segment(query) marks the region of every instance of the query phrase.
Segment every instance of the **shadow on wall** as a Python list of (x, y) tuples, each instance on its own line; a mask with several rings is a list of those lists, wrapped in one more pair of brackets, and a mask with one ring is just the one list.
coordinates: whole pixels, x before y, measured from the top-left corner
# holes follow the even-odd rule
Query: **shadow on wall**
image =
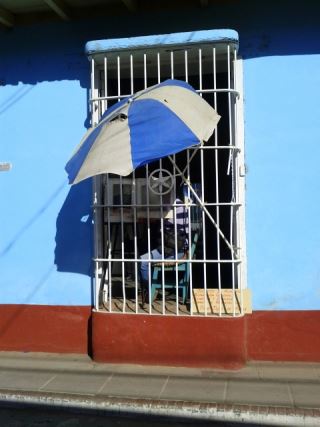
[(78, 184), (72, 186), (58, 215), (56, 225), (57, 230), (56, 234), (55, 263), (57, 267), (57, 271), (64, 272), (73, 272), (93, 277), (93, 265), (92, 261), (93, 253), (93, 231), (91, 202), (92, 198), (92, 180), (88, 179)]
[(309, 0), (306, 5), (288, 0), (263, 2), (249, 0), (241, 4), (241, 19), (239, 19), (239, 0), (230, 0), (226, 2), (220, 2), (207, 8), (187, 8), (169, 11), (170, 10), (157, 11), (157, 20), (154, 20), (154, 10), (141, 8), (134, 18), (130, 15), (121, 17), (110, 16), (67, 22), (37, 24), (33, 26), (17, 26), (10, 30), (0, 27), (1, 43), (0, 48), (1, 64), (0, 85), (11, 84), (15, 85), (19, 83), (36, 84), (43, 81), (70, 80), (78, 80), (82, 88), (89, 88), (89, 63), (84, 53), (85, 42), (92, 40), (138, 36), (200, 30), (228, 28), (238, 31), (240, 40), (240, 55), (244, 58), (253, 58), (274, 55), (320, 54), (319, 36), (320, 32), (319, 23), (320, 4), (318, 0)]

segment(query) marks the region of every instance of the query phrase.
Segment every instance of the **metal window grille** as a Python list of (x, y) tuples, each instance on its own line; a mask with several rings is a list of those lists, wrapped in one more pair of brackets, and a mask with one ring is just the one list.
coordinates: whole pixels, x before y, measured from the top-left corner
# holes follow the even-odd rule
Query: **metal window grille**
[[(91, 89), (90, 104), (93, 125), (97, 124), (102, 113), (114, 103), (127, 96), (169, 78), (174, 78), (187, 81), (216, 109), (221, 119), (211, 139), (201, 147), (196, 147), (137, 169), (131, 176), (123, 177), (107, 174), (95, 178), (94, 186), (95, 242), (95, 281), (94, 303), (95, 309), (115, 313), (155, 314), (170, 315), (239, 316), (245, 313), (246, 264), (245, 258), (244, 209), (244, 171), (241, 61), (237, 57), (237, 45), (221, 43), (208, 43), (203, 45), (183, 45), (171, 50), (160, 46), (144, 49), (111, 51), (91, 59)], [(159, 174), (169, 172), (168, 179), (172, 178), (172, 189), (166, 194), (155, 194), (150, 188), (152, 179)], [(174, 232), (174, 244), (169, 260), (166, 252), (167, 238), (165, 233), (166, 215), (171, 216)], [(179, 247), (178, 237), (179, 213), (182, 207), (186, 224), (184, 248)], [(141, 277), (142, 263), (147, 264), (147, 280), (142, 282)], [(152, 252), (156, 247), (161, 257), (155, 259)]]

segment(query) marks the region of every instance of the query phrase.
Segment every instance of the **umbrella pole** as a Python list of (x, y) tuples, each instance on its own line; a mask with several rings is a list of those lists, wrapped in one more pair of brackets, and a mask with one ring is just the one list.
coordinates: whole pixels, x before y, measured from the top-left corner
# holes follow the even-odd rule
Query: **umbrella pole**
[(238, 259), (237, 254), (234, 248), (230, 243), (224, 234), (220, 229), (217, 224), (208, 210), (204, 205), (202, 201), (196, 192), (193, 188), (189, 180), (185, 177), (183, 173), (177, 165), (176, 165), (171, 156), (168, 156), (175, 169), (176, 169), (183, 180), (187, 185), (200, 205), (203, 210), (207, 215), (217, 230), (220, 235), (231, 251), (235, 257), (237, 259)]
[(188, 163), (187, 165), (181, 173), (184, 177), (186, 171), (187, 171), (189, 165), (199, 150), (199, 148), (196, 148), (193, 152), (189, 160), (188, 159)]

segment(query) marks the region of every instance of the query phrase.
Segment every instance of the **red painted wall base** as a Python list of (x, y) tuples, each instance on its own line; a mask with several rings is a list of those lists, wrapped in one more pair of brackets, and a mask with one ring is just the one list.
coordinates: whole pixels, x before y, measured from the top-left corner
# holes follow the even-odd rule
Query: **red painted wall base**
[(247, 331), (247, 360), (284, 361), (320, 362), (320, 311), (256, 311), (251, 315), (246, 315)]
[(146, 364), (180, 366), (213, 367), (227, 368), (231, 369), (243, 366), (248, 360), (320, 362), (320, 311), (258, 311), (240, 318), (225, 318), (175, 317), (122, 315), (101, 313), (94, 312), (92, 317), (93, 327), (93, 359), (101, 362)]
[(160, 316), (113, 314), (98, 312), (91, 313), (91, 307), (20, 305), (0, 305), (0, 351), (13, 351), (91, 354), (91, 345), (93, 359), (100, 362), (144, 364), (198, 367), (216, 367), (234, 369), (239, 368), (249, 361), (285, 361), (320, 362), (320, 311), (256, 311), (241, 318), (215, 318)]
[(177, 366), (201, 366), (231, 368), (238, 368), (244, 365), (246, 359), (245, 352), (245, 318), (224, 319), (214, 318), (160, 316), (138, 315), (122, 315), (93, 312), (93, 360), (117, 363), (130, 363)]
[(18, 351), (64, 353), (80, 353), (84, 354), (88, 353), (88, 345), (92, 344), (88, 340), (88, 331), (91, 329), (89, 324), (91, 316), (91, 307), (87, 306), (74, 307), (70, 306), (52, 306), (30, 305), (0, 305), (0, 351)]

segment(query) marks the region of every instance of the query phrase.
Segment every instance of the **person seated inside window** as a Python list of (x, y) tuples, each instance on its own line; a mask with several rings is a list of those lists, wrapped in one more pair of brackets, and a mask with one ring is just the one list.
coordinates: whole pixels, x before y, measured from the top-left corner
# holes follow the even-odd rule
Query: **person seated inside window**
[[(174, 201), (175, 209), (173, 205), (171, 207), (164, 217), (163, 226), (163, 244), (162, 246), (161, 231), (160, 229), (160, 238), (158, 239), (157, 246), (149, 253), (142, 254), (140, 258), (143, 260), (140, 264), (140, 275), (142, 288), (145, 292), (148, 288), (149, 274), (149, 266), (152, 267), (152, 263), (148, 262), (149, 259), (157, 260), (158, 259), (175, 259), (176, 249), (176, 243), (177, 245), (177, 258), (180, 258), (184, 255), (188, 245), (188, 211), (179, 197)], [(163, 248), (164, 252), (162, 255), (162, 249)]]

